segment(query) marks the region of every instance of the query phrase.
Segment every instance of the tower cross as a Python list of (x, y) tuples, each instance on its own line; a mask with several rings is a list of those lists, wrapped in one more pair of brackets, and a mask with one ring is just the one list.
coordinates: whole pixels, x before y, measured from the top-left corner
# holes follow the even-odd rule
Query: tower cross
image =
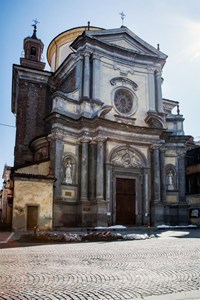
[(124, 24), (124, 19), (126, 16), (122, 10), (122, 12), (118, 14), (121, 16), (122, 22), (122, 27)]
[(40, 23), (37, 19), (37, 18), (33, 20), (31, 20), (35, 23), (32, 25), (34, 28), (35, 30), (37, 28), (37, 24)]

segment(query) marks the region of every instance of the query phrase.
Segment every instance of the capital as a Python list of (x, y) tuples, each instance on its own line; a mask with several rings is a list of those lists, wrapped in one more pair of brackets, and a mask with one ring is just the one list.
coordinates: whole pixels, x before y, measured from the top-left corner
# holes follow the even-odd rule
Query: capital
[(102, 142), (102, 143), (106, 141), (107, 139), (107, 137), (104, 137), (99, 135), (99, 136), (94, 137), (93, 140), (93, 141), (99, 143), (97, 142)]
[(89, 143), (91, 140), (91, 138), (87, 136), (82, 136), (79, 140), (80, 143)]

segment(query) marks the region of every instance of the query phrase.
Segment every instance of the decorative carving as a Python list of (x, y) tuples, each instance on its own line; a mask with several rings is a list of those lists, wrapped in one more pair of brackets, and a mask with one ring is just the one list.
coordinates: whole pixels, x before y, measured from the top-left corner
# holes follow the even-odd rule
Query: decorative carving
[(105, 115), (109, 113), (112, 109), (112, 106), (108, 105), (103, 106), (101, 109), (100, 109), (98, 113), (98, 117), (105, 117)]
[(83, 136), (79, 139), (79, 142), (84, 143), (89, 143), (91, 140), (91, 138), (85, 135)]
[(126, 168), (135, 167), (139, 168), (143, 166), (143, 164), (140, 157), (134, 152), (129, 150), (130, 149), (124, 149), (117, 151), (112, 158), (111, 161), (112, 164), (118, 166), (124, 167)]
[(93, 52), (92, 57), (92, 59), (96, 59), (100, 60), (101, 56), (99, 53), (95, 52)]
[(154, 128), (158, 128), (162, 129), (166, 128), (166, 126), (164, 118), (163, 118), (156, 114), (151, 112), (148, 112), (148, 116), (145, 118), (145, 122), (150, 126), (148, 127)]
[(93, 140), (95, 142), (105, 142), (107, 138), (108, 137), (104, 137), (99, 135), (99, 136), (94, 137)]
[(133, 81), (127, 78), (121, 77), (116, 77), (110, 80), (111, 85), (116, 85), (117, 82), (120, 82), (122, 85), (129, 84), (132, 86), (133, 90), (137, 90), (138, 89), (138, 85)]

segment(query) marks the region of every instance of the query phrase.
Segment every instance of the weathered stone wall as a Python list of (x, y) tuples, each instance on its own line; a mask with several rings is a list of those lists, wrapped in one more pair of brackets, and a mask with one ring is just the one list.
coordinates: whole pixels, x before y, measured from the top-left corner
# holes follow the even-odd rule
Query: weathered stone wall
[(13, 210), (13, 230), (18, 231), (23, 231), (27, 229), (27, 206), (29, 205), (34, 206), (38, 206), (38, 215), (37, 226), (39, 230), (50, 230), (52, 227), (52, 214), (53, 192), (53, 183), (45, 180), (38, 180), (34, 179), (30, 180), (21, 178), (16, 178), (15, 181), (14, 197)]

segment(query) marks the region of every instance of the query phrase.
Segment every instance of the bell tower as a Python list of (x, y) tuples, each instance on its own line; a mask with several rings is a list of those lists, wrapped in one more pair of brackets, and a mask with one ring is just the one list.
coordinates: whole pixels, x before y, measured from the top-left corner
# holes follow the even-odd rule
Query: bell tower
[(23, 66), (41, 70), (44, 70), (45, 66), (45, 62), (44, 64), (41, 60), (44, 45), (41, 40), (37, 38), (36, 34), (37, 30), (37, 22), (38, 24), (37, 18), (35, 21), (34, 19), (34, 24), (32, 25), (34, 28), (33, 33), (31, 37), (26, 37), (24, 40), (23, 46), (24, 50), (24, 57), (21, 57), (20, 60), (20, 64)]

